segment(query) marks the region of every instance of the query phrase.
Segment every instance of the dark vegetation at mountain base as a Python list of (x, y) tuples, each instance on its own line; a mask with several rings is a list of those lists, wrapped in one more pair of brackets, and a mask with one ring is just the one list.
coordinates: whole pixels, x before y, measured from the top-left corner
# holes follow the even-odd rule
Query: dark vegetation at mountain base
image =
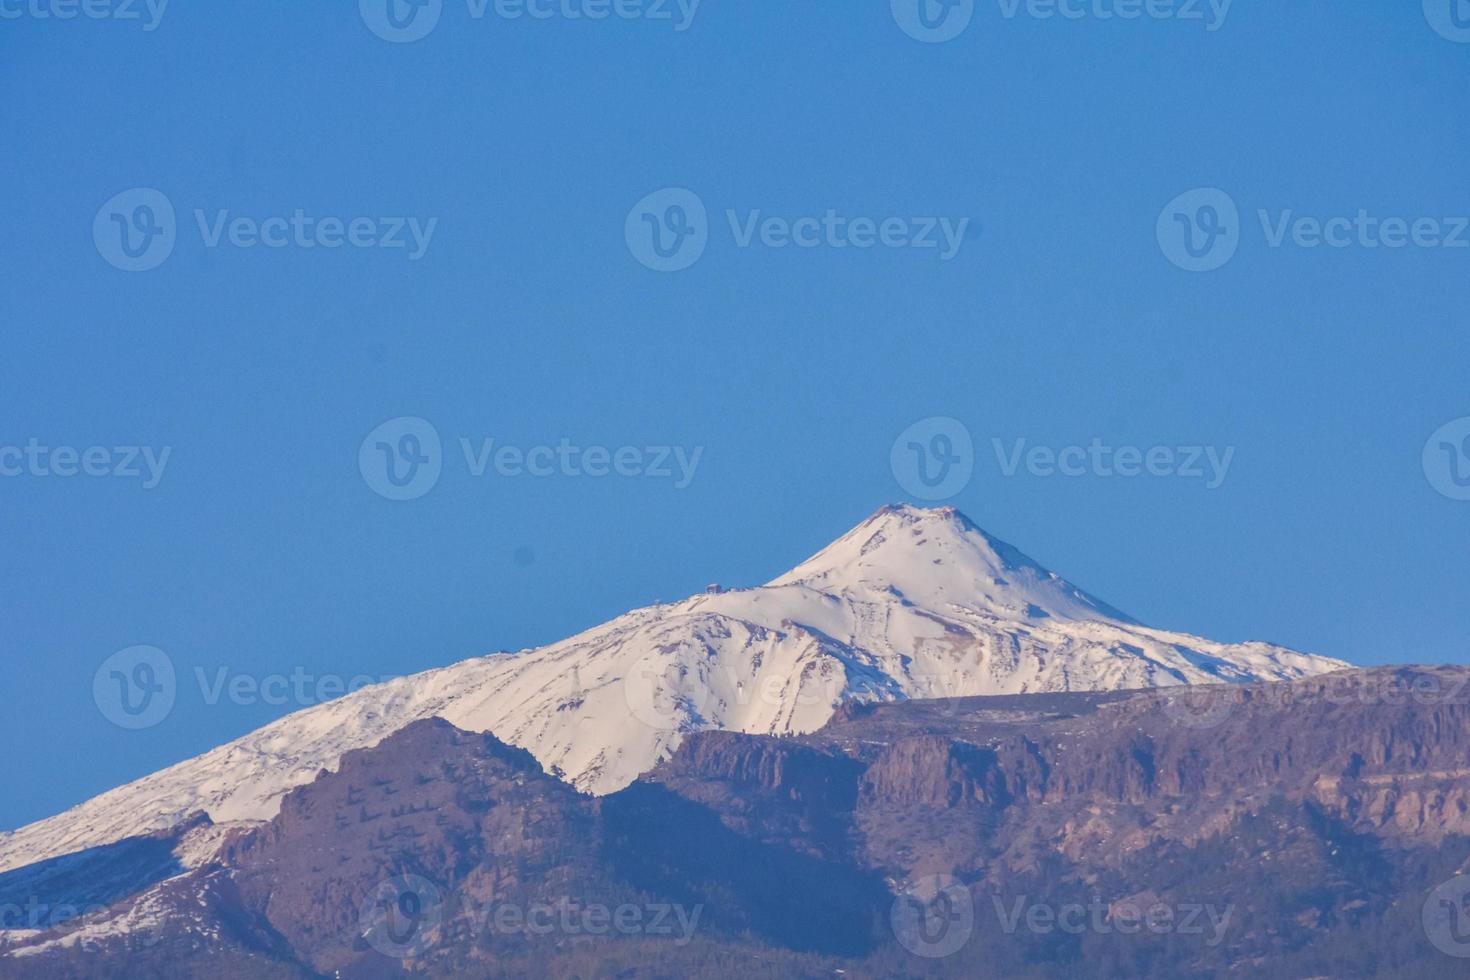
[[(1017, 696), (846, 707), (821, 733), (788, 739), (714, 732), (689, 735), (674, 757), (632, 787), (601, 799), (584, 796), (544, 773), (528, 753), (435, 720), (416, 723), (290, 795), (274, 821), (234, 835), (211, 865), (158, 881), (163, 852), (145, 842), (0, 876), (0, 897), (50, 888), (59, 896), (96, 894), (112, 905), (79, 921), (16, 939), (0, 960), (0, 978), (596, 977), (1091, 977), (1442, 978), (1470, 976), (1470, 961), (1442, 952), (1423, 921), (1429, 893), (1470, 867), (1470, 738), (1469, 669), (1364, 670), (1283, 684), (1221, 688), (1203, 701), (1182, 702), (1168, 692)], [(129, 873), (140, 891), (116, 895)]]

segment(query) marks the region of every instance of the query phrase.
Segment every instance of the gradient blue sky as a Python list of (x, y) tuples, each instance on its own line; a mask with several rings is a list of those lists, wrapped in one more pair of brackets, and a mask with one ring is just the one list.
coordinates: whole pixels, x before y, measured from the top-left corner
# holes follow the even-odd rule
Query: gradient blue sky
[[(0, 478), (0, 708), (0, 828), (32, 821), (260, 726), (286, 707), (203, 703), (192, 672), (396, 674), (557, 639), (638, 605), (691, 593), (710, 581), (753, 585), (789, 567), (903, 491), (889, 468), (890, 443), (918, 418), (953, 415), (974, 433), (975, 478), (949, 502), (1054, 570), (1144, 621), (1228, 640), (1263, 638), (1364, 663), (1466, 660), (1470, 506), (1435, 492), (1419, 461), (1430, 432), (1470, 412), (1466, 303), (1470, 250), (1268, 248), (1255, 209), (1318, 215), (1466, 216), (1470, 50), (1431, 31), (1418, 5), (1237, 2), (1218, 32), (1192, 22), (1009, 19), (989, 0), (958, 39), (923, 45), (898, 30), (887, 3), (704, 3), (685, 33), (664, 22), (472, 19), (450, 0), (434, 33), (413, 44), (388, 44), (367, 31), (353, 3), (172, 4), (155, 32), (116, 21), (0, 20), (1, 107), (0, 444), (171, 446), (165, 480)], [(778, 215), (969, 216), (971, 235), (952, 262), (918, 250), (738, 249), (723, 226), (724, 208)], [(704, 446), (694, 484), (631, 478), (471, 478), (458, 456), (459, 436), (509, 442)], [(438, 217), (430, 250), (416, 263), (399, 251), (204, 248), (192, 209), (237, 213)], [(1001, 476), (990, 439), (1036, 443), (1203, 444), (1237, 447), (1227, 481)], [(1171, 197), (1200, 186), (1224, 188), (1241, 207), (1244, 236), (1234, 261), (1208, 275), (1180, 271), (1160, 253), (1154, 223)], [(717, 224), (703, 258), (678, 274), (645, 270), (624, 244), (624, 219), (638, 198), (669, 185), (695, 190)], [(92, 241), (92, 217), (113, 194), (141, 185), (164, 191), (181, 216), (176, 251), (155, 271), (128, 274), (103, 261)], [(443, 478), (418, 501), (385, 501), (358, 474), (358, 444), (386, 417), (427, 417), (447, 442)], [(157, 727), (123, 732), (93, 704), (92, 677), (105, 657), (138, 643), (167, 650), (182, 675), (176, 709)]]

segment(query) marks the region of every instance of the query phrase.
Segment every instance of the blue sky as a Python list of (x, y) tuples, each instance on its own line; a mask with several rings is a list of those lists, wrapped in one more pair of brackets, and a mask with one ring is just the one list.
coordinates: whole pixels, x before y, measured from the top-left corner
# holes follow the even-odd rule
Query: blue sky
[[(158, 21), (40, 17), (48, 0), (7, 1), (1, 27), (1, 259), (0, 447), (103, 447), (94, 469), (123, 469), (128, 446), (169, 453), (160, 476), (0, 476), (3, 697), (0, 826), (21, 825), (248, 731), (298, 705), (206, 695), (197, 679), (387, 676), (553, 640), (634, 607), (720, 582), (752, 585), (787, 569), (887, 501), (913, 497), (890, 465), (894, 439), (921, 419), (955, 418), (973, 443), (968, 477), (946, 498), (992, 532), (1138, 619), (1222, 640), (1267, 639), (1365, 664), (1466, 659), (1470, 511), (1420, 457), (1435, 430), (1470, 413), (1465, 314), (1470, 248), (1384, 244), (1338, 221), (1339, 247), (1317, 245), (1299, 217), (1425, 220), (1420, 241), (1453, 239), (1470, 202), (1464, 179), (1470, 46), (1439, 34), (1417, 5), (1233, 3), (1222, 22), (1165, 17), (1055, 17), (989, 0), (954, 39), (930, 44), (905, 34), (888, 3), (700, 4), (686, 30), (654, 18), (509, 18), (447, 0), (427, 37), (403, 44), (376, 37), (352, 3), (169, 4)], [(1224, 477), (1066, 475), (1004, 461), (1020, 441), (1055, 453), (1090, 445), (1232, 452)], [(127, 731), (99, 709), (92, 682), (109, 655), (143, 643), (165, 651), (178, 673), (176, 704), (157, 725)], [(441, 440), (438, 480), (413, 500), (388, 500), (358, 466), (363, 441), (381, 422), (422, 417)], [(657, 447), (700, 453), (690, 478), (589, 474), (559, 462), (542, 478), (494, 463), (475, 476), (459, 440), (478, 448), (629, 447), (624, 472), (657, 470)], [(704, 210), (702, 254), (680, 271), (655, 272), (631, 229), (668, 218), (666, 188), (686, 189)], [(1228, 262), (1187, 272), (1163, 228), (1206, 220), (1200, 189), (1217, 188), (1237, 210)], [(156, 189), (176, 213), (166, 258), (132, 272), (106, 235), (137, 217), (135, 188)], [(897, 241), (943, 240), (943, 218), (958, 248), (853, 243), (865, 220)], [(358, 217), (360, 241), (405, 240), (401, 249), (341, 242)], [(813, 247), (788, 246), (772, 217), (801, 230)], [(278, 237), (298, 210), (314, 232)], [(844, 232), (814, 231), (831, 211)]]

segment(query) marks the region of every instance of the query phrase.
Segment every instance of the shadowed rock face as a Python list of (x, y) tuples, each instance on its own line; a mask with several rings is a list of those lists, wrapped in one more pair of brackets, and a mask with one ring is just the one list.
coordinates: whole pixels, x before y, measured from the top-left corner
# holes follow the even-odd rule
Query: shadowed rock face
[(127, 839), (108, 845), (89, 849), (0, 874), (0, 930), (36, 930), (60, 924), (85, 912), (95, 910), (185, 871), (174, 852), (179, 843), (192, 828), (208, 825), (208, 818), (200, 813), (192, 821), (172, 830)]
[(434, 917), (423, 944), (435, 944), (466, 926), (465, 916), (488, 902), (528, 901), (543, 885), (561, 889), (580, 886), (603, 897), (614, 889), (600, 874), (596, 852), (596, 812), (590, 802), (567, 785), (545, 774), (530, 754), (484, 735), (465, 733), (438, 719), (418, 723), (375, 749), (348, 753), (340, 770), (287, 797), (278, 817), (259, 831), (239, 837), (222, 855), (247, 906), (261, 914), (314, 969), (329, 973), (374, 955), (372, 944), (363, 942), (362, 905), (383, 882), (429, 882), (434, 893), (416, 897), (424, 901), (458, 899), (454, 914)]
[[(598, 799), (546, 775), (528, 753), (436, 720), (417, 723), (290, 795), (275, 820), (230, 838), (215, 864), (150, 886), (96, 917), (26, 939), (0, 960), (0, 976), (401, 976), (825, 976), (1066, 976), (1464, 977), (1466, 961), (1442, 953), (1423, 910), (1440, 908), (1430, 893), (1470, 864), (1470, 668), (1362, 670), (1288, 683), (1179, 692), (1031, 695), (845, 707), (821, 732), (785, 738), (718, 732), (692, 734), (672, 758), (630, 788)], [(946, 928), (915, 931), (902, 923), (908, 913), (945, 916)], [(541, 908), (552, 928), (527, 928)], [(951, 951), (933, 938), (959, 937)]]

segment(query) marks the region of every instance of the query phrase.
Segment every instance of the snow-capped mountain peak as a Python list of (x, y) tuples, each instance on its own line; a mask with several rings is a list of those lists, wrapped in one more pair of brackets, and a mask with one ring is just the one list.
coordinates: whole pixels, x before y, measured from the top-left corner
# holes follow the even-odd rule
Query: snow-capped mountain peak
[(799, 584), (828, 593), (889, 592), (902, 599), (931, 608), (953, 602), (971, 608), (989, 607), (999, 617), (1086, 619), (1105, 618), (1133, 622), (1128, 617), (1042, 567), (1018, 549), (986, 533), (953, 507), (926, 509), (903, 503), (885, 506), (823, 550), (768, 584), (773, 587)]
[[(481, 657), (379, 685), (297, 712), (224, 746), (93, 799), (72, 810), (0, 837), (0, 871), (176, 825), (203, 810), (219, 825), (264, 820), (278, 812), (282, 795), (337, 766), (345, 751), (371, 746), (416, 720), (438, 716), (465, 730), (487, 732), (530, 751), (546, 769), (590, 793), (607, 793), (627, 785), (671, 753), (688, 732), (711, 728), (776, 735), (815, 731), (848, 699), (887, 700), (1288, 679), (1343, 668), (1341, 662), (1261, 643), (1223, 644), (1141, 625), (1038, 565), (1013, 547), (990, 536), (954, 510), (895, 505), (884, 508), (800, 565), (763, 586), (707, 594), (637, 610), (547, 647)], [(197, 865), (214, 846), (194, 835), (182, 862)]]

